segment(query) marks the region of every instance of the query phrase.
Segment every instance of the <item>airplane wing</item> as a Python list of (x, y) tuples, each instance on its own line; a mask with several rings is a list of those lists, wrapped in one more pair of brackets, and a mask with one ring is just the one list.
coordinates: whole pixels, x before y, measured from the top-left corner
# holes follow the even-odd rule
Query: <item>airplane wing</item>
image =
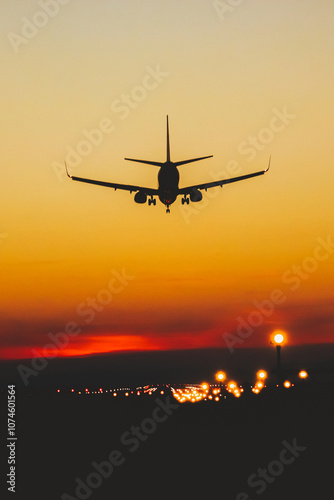
[(158, 189), (154, 189), (132, 185), (128, 185), (101, 181), (73, 176), (69, 174), (66, 164), (65, 164), (67, 176), (73, 180), (82, 182), (111, 188), (129, 191), (130, 193), (134, 192), (139, 191), (151, 196), (158, 195), (159, 193)]
[(267, 169), (265, 170), (232, 178), (200, 184), (186, 187), (178, 190), (178, 194), (182, 194), (186, 195), (191, 193), (195, 190), (206, 190), (210, 188), (218, 186), (222, 187), (225, 184), (236, 182), (261, 175), (262, 175), (268, 171), (270, 167), (270, 163), (271, 159), (269, 159), (269, 163)]

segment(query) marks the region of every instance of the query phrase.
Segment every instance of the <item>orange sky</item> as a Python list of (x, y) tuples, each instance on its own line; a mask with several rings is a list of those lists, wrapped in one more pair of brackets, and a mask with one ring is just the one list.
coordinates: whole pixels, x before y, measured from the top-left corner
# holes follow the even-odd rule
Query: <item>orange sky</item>
[[(101, 3), (72, 0), (22, 44), (12, 34), (27, 35), (22, 18), (37, 22), (40, 6), (32, 0), (22, 3), (2, 1), (0, 57), (6, 72), (0, 83), (2, 112), (0, 131), (2, 147), (0, 245), (1, 320), (0, 358), (34, 357), (59, 335), (67, 345), (56, 345), (54, 355), (69, 356), (119, 350), (172, 349), (206, 347), (250, 347), (267, 345), (273, 329), (285, 329), (291, 344), (333, 342), (334, 313), (333, 308), (334, 249), (333, 218), (333, 141), (330, 133), (334, 117), (333, 90), (333, 35), (334, 7), (331, 1), (278, 2), (261, 0), (242, 3), (222, 19), (212, 3), (147, 0), (140, 5), (132, 0)], [(206, 192), (202, 202), (185, 207), (177, 200), (168, 215), (159, 201), (155, 207), (136, 205), (131, 194), (69, 181), (61, 167), (65, 157), (77, 176), (156, 187), (158, 168), (123, 161), (124, 156), (165, 161), (165, 114), (170, 118), (171, 153), (173, 161), (213, 154), (211, 160), (179, 167), (183, 186), (265, 169), (272, 154), (272, 166), (267, 175)], [(65, 333), (69, 324), (76, 325), (77, 335)]]

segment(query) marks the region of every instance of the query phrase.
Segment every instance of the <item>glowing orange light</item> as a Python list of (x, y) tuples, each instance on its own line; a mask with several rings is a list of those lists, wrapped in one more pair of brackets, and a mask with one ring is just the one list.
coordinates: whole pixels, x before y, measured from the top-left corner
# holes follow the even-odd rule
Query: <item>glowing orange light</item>
[(284, 385), (285, 388), (289, 388), (291, 386), (291, 382), (287, 380), (286, 380), (283, 385)]
[(267, 372), (264, 370), (259, 370), (257, 373), (257, 377), (263, 380), (267, 378)]
[(215, 376), (217, 380), (221, 382), (225, 380), (226, 379), (226, 375), (225, 372), (221, 371), (218, 371)]
[(60, 393), (60, 389), (57, 389), (57, 393)]
[(236, 382), (232, 381), (231, 380), (228, 384), (228, 388), (231, 389), (235, 389), (237, 386)]
[(260, 381), (256, 383), (256, 385), (257, 387), (262, 389), (264, 386), (264, 384)]
[(209, 389), (209, 383), (208, 385), (205, 381), (203, 384), (202, 382), (201, 388), (205, 391)]
[(299, 377), (303, 379), (307, 378), (308, 377), (308, 373), (304, 370), (301, 370), (299, 373)]
[(127, 392), (125, 392), (125, 396), (129, 396), (129, 393)]
[(281, 344), (284, 340), (284, 336), (281, 334), (279, 333), (275, 335), (274, 338), (274, 339), (277, 344)]

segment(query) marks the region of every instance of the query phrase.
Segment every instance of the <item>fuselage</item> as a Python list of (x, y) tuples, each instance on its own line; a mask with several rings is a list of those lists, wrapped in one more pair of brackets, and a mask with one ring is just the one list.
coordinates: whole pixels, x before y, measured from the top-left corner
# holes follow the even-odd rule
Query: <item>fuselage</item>
[(179, 177), (179, 172), (177, 168), (172, 162), (168, 161), (160, 168), (158, 175), (158, 180), (159, 198), (162, 203), (168, 206), (172, 204), (176, 200), (178, 191)]

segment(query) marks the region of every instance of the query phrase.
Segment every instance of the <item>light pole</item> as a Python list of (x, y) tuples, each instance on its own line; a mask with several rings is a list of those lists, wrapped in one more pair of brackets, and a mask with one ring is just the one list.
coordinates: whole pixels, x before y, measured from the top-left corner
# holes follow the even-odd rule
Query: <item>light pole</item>
[(274, 335), (274, 342), (276, 346), (277, 360), (277, 379), (279, 386), (281, 382), (281, 346), (284, 340), (284, 335), (283, 337), (282, 333), (278, 333)]

